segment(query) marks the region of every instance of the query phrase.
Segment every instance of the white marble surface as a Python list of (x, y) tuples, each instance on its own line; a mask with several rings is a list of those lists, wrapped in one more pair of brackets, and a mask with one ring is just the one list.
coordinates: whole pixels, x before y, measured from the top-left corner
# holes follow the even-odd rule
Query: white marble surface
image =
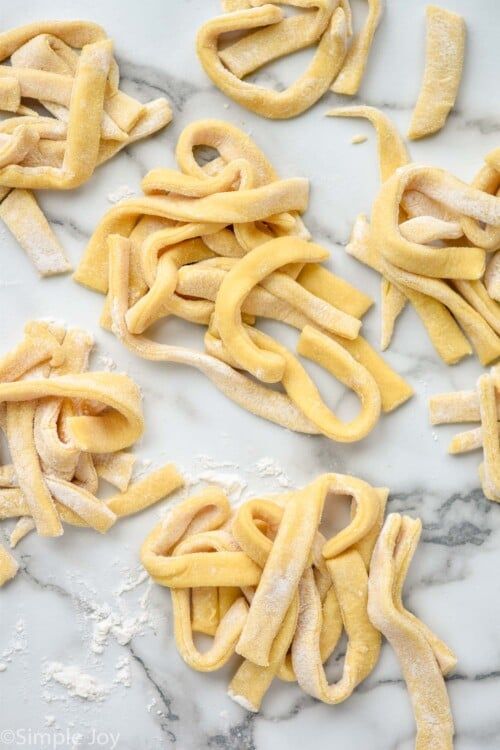
[[(220, 748), (235, 750), (282, 750), (307, 746), (319, 750), (407, 750), (413, 746), (414, 727), (409, 701), (397, 662), (387, 645), (373, 674), (346, 703), (332, 708), (315, 702), (292, 685), (274, 684), (259, 715), (247, 714), (226, 697), (225, 688), (232, 667), (211, 675), (194, 674), (180, 659), (173, 644), (169, 594), (139, 578), (138, 546), (160, 512), (156, 507), (138, 517), (123, 521), (105, 537), (72, 528), (54, 542), (30, 536), (17, 548), (23, 571), (0, 595), (0, 659), (8, 668), (0, 674), (0, 745), (13, 737), (4, 730), (20, 731), (17, 745), (42, 746), (36, 736), (48, 723), (49, 747), (76, 747), (76, 734), (84, 735), (80, 746), (134, 750)], [(155, 465), (172, 459), (195, 478), (207, 470), (202, 454), (229, 465), (215, 470), (247, 482), (245, 494), (279, 489), (278, 477), (259, 477), (255, 464), (265, 456), (275, 459), (294, 483), (301, 484), (326, 471), (349, 472), (391, 489), (390, 508), (423, 518), (424, 532), (407, 587), (408, 604), (456, 650), (460, 662), (449, 686), (457, 730), (457, 750), (493, 750), (500, 747), (500, 665), (499, 624), (500, 509), (483, 498), (477, 479), (478, 456), (448, 457), (445, 448), (455, 428), (429, 428), (425, 401), (433, 393), (471, 385), (481, 369), (475, 359), (448, 369), (438, 359), (413, 311), (403, 312), (388, 359), (415, 386), (416, 397), (395, 413), (383, 418), (368, 439), (355, 446), (336, 445), (324, 438), (295, 435), (245, 413), (221, 395), (200, 375), (183, 368), (139, 361), (97, 326), (102, 299), (64, 277), (40, 281), (6, 230), (1, 230), (0, 351), (17, 342), (26, 319), (49, 315), (89, 329), (96, 335), (99, 356), (110, 357), (141, 384), (148, 430), (138, 452)], [(325, 119), (324, 112), (342, 98), (329, 94), (303, 117), (287, 122), (266, 122), (229, 101), (208, 82), (195, 57), (194, 38), (199, 23), (219, 12), (218, 0), (17, 0), (2, 7), (2, 29), (45, 18), (86, 18), (102, 23), (115, 42), (125, 88), (144, 100), (165, 94), (173, 104), (175, 118), (168, 129), (150, 141), (136, 145), (99, 170), (88, 184), (76, 192), (39, 197), (75, 265), (96, 222), (110, 206), (108, 196), (124, 183), (137, 191), (141, 177), (148, 168), (174, 164), (173, 147), (183, 127), (198, 117), (222, 118), (251, 132), (282, 175), (310, 177), (312, 190), (306, 221), (316, 240), (332, 250), (332, 267), (378, 299), (378, 278), (342, 251), (356, 213), (369, 210), (378, 182), (374, 135), (366, 122)], [(438, 136), (410, 146), (414, 159), (446, 167), (470, 180), (486, 152), (498, 144), (498, 35), (500, 7), (496, 0), (442, 0), (442, 5), (463, 13), (468, 24), (467, 61), (456, 111)], [(407, 128), (423, 65), (425, 0), (390, 0), (377, 38), (358, 100), (384, 108), (403, 131)], [(76, 667), (105, 687), (102, 701), (72, 697), (65, 688), (43, 677), (52, 661)], [(172, 320), (161, 330), (162, 339), (201, 342), (200, 332)], [(301, 69), (308, 54), (272, 69), (278, 80), (289, 80)], [(343, 391), (312, 367), (331, 404), (339, 404)], [(378, 306), (365, 318), (364, 331), (373, 344), (379, 340)], [(110, 615), (115, 627), (96, 649), (96, 627)], [(352, 146), (349, 138), (358, 132), (369, 135), (366, 144)], [(119, 594), (120, 587), (135, 580), (137, 586)], [(358, 16), (365, 4), (359, 0), (353, 4)], [(279, 332), (292, 344), (290, 332)]]

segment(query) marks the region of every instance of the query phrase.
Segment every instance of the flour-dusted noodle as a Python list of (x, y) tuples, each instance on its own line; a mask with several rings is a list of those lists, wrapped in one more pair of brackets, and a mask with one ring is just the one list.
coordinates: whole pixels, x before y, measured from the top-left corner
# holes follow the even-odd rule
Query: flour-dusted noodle
[(405, 577), (420, 534), (421, 522), (396, 514), (390, 514), (386, 520), (372, 557), (369, 581), (368, 613), (372, 622), (385, 636), (396, 653), (410, 694), (417, 727), (416, 748), (420, 750), (435, 748), (452, 749), (454, 729), (449, 701), (442, 673), (454, 664), (453, 655), (419, 620), (405, 610), (401, 601), (401, 592)]
[(420, 92), (412, 117), (408, 133), (409, 139), (418, 139), (439, 131), (443, 126), (450, 111), (454, 105), (461, 79), (464, 55), (466, 27), (462, 17), (445, 9), (431, 5), (426, 8), (427, 29), (426, 34), (426, 55), (424, 75)]
[[(218, 48), (219, 37), (225, 33), (236, 31), (250, 31), (257, 28), (278, 26), (276, 36), (268, 32), (267, 37), (272, 45), (274, 38), (279, 39), (280, 25), (283, 20), (283, 14), (277, 3), (251, 7), (220, 16), (205, 23), (198, 32), (196, 50), (204, 70), (214, 83), (227, 95), (249, 109), (267, 118), (280, 119), (293, 117), (307, 110), (326, 92), (341, 68), (345, 57), (349, 30), (344, 9), (327, 0), (293, 0), (293, 4), (300, 7), (316, 7), (327, 22), (326, 28), (319, 39), (313, 58), (306, 70), (293, 84), (283, 91), (279, 92), (243, 81), (225, 65)], [(267, 59), (273, 59), (288, 51), (289, 41), (284, 44), (278, 44), (272, 52), (266, 52)], [(291, 47), (307, 44), (306, 36)], [(258, 48), (251, 66), (258, 64), (259, 56)], [(302, 19), (307, 24), (308, 20)]]

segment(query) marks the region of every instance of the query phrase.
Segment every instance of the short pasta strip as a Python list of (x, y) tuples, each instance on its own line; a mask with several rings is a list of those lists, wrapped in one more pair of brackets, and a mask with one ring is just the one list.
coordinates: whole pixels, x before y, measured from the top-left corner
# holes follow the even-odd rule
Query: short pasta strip
[(465, 45), (466, 27), (462, 17), (445, 9), (430, 5), (426, 10), (426, 57), (424, 74), (420, 92), (412, 117), (407, 137), (413, 140), (421, 138), (439, 131), (443, 126), (449, 113), (454, 106), (460, 83), (462, 73)]

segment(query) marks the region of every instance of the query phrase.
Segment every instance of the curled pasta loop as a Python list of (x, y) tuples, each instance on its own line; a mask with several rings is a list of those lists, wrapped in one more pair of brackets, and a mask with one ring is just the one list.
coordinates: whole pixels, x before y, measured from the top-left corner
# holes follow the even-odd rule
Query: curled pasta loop
[(195, 149), (199, 147), (208, 147), (214, 149), (218, 154), (223, 164), (227, 164), (237, 159), (244, 159), (253, 166), (255, 185), (260, 186), (276, 180), (278, 176), (273, 166), (247, 133), (229, 123), (213, 119), (204, 119), (192, 123), (186, 126), (179, 136), (175, 152), (177, 162), (181, 170), (186, 174), (206, 179), (208, 174), (195, 158)]
[[(236, 647), (236, 652), (260, 666), (269, 666), (269, 658), (273, 642), (279, 632), (287, 612), (295, 595), (300, 578), (308, 562), (313, 542), (322, 512), (324, 497), (318, 492), (306, 489), (292, 493), (285, 505), (282, 518), (273, 544), (268, 556), (243, 629)], [(295, 546), (295, 554), (291, 554), (291, 546)]]
[[(298, 352), (321, 365), (357, 394), (361, 402), (361, 410), (357, 417), (347, 423), (341, 421), (318, 399), (305, 397), (301, 398), (304, 412), (321, 430), (331, 438), (343, 442), (350, 442), (360, 440), (370, 432), (378, 421), (381, 409), (381, 397), (376, 381), (367, 369), (334, 340), (310, 326), (305, 326), (299, 339)], [(290, 377), (288, 392), (293, 383)]]
[[(325, 93), (342, 66), (346, 52), (348, 31), (345, 12), (341, 7), (334, 8), (334, 3), (329, 0), (294, 0), (293, 4), (302, 7), (318, 7), (318, 17), (323, 21), (328, 18), (328, 25), (321, 37), (312, 60), (307, 69), (292, 85), (281, 93), (242, 81), (230, 68), (225, 66), (218, 49), (218, 41), (221, 34), (233, 31), (244, 31), (280, 24), (283, 20), (282, 10), (275, 4), (265, 4), (230, 13), (208, 21), (199, 30), (197, 38), (197, 53), (204, 70), (214, 83), (227, 95), (249, 109), (268, 118), (281, 119), (293, 117), (303, 112), (311, 106)], [(280, 56), (280, 52), (269, 58)]]
[[(302, 8), (308, 12), (285, 17), (279, 21), (250, 33), (219, 51), (219, 57), (227, 69), (240, 79), (245, 77), (270, 62), (281, 57), (316, 43), (325, 31), (330, 21), (332, 13), (332, 2), (312, 2), (296, 1), (291, 4), (298, 8)], [(252, 3), (246, 3), (246, 9), (252, 8)]]
[[(164, 521), (159, 523), (148, 536), (141, 549), (141, 561), (154, 580), (162, 585), (177, 589), (204, 586), (252, 586), (258, 583), (260, 576), (260, 568), (243, 552), (238, 550), (236, 543), (229, 544), (224, 537), (217, 542), (216, 551), (207, 551), (203, 546), (206, 533), (211, 550), (214, 542), (211, 533), (219, 528), (229, 515), (229, 505), (225, 496), (216, 488), (210, 488), (204, 492), (178, 507)], [(183, 538), (199, 541), (202, 551), (182, 551)]]
[(239, 261), (229, 272), (222, 282), (215, 305), (215, 324), (226, 347), (233, 358), (242, 366), (260, 380), (271, 383), (280, 381), (284, 375), (285, 364), (281, 356), (270, 352), (263, 352), (251, 342), (241, 323), (241, 306), (245, 298), (254, 287), (264, 278), (287, 263), (296, 262), (317, 262), (327, 258), (327, 253), (323, 248), (296, 238), (278, 238), (256, 248)]
[(336, 684), (328, 685), (322, 664), (320, 645), (321, 621), (322, 615), (321, 602), (314, 584), (314, 580), (310, 571), (306, 571), (301, 580), (299, 589), (300, 607), (296, 634), (292, 646), (292, 662), (299, 684), (306, 692), (327, 703), (333, 704), (341, 702), (349, 697), (355, 688), (373, 669), (378, 659), (380, 648), (380, 633), (370, 624), (366, 611), (368, 573), (359, 555), (355, 552), (346, 552), (328, 563), (328, 568), (332, 577), (342, 616), (342, 623), (349, 638), (342, 677)]
[(465, 184), (440, 169), (410, 165), (400, 169), (389, 179), (383, 183), (373, 206), (371, 229), (372, 242), (379, 252), (390, 262), (408, 272), (419, 273), (424, 269), (428, 277), (475, 279), (480, 278), (484, 272), (485, 254), (483, 248), (471, 247), (445, 247), (441, 248), (429, 247), (405, 240), (398, 226), (399, 209), (404, 192), (411, 189), (418, 190), (452, 209), (486, 222), (500, 225), (500, 200)]
[[(500, 226), (486, 226), (482, 227), (478, 221), (468, 216), (463, 216), (461, 220), (462, 229), (465, 235), (472, 244), (481, 247), (489, 252), (495, 251), (500, 248)], [(493, 195), (497, 195), (500, 188), (500, 173), (493, 167), (486, 163), (475, 176), (472, 182), (473, 187)]]
[[(307, 325), (303, 330), (299, 342), (299, 352), (322, 365), (343, 383), (354, 390), (361, 400), (362, 406), (360, 414), (350, 422), (346, 423), (340, 420), (324, 403), (315, 384), (298, 360), (285, 348), (270, 337), (255, 329), (248, 327), (248, 334), (253, 342), (263, 351), (273, 352), (284, 358), (285, 368), (281, 381), (288, 396), (319, 431), (333, 440), (341, 442), (351, 442), (360, 440), (372, 430), (377, 422), (381, 411), (381, 398), (377, 383), (367, 369), (362, 365), (341, 346), (331, 339)], [(210, 329), (205, 336), (205, 344), (208, 352), (234, 367), (239, 365), (231, 356), (220, 339)]]
[(139, 438), (143, 431), (144, 427), (140, 404), (141, 398), (137, 386), (126, 376), (108, 372), (56, 376), (47, 380), (26, 380), (0, 384), (0, 402), (27, 402), (51, 396), (62, 398), (83, 398), (101, 403), (109, 409), (97, 416), (87, 415), (70, 416), (67, 421), (68, 432), (77, 447), (82, 450), (92, 452), (108, 452), (122, 449), (129, 446)]
[[(278, 633), (309, 559), (326, 498), (329, 494), (355, 494), (357, 503), (353, 522), (339, 534), (336, 542), (334, 537), (323, 549), (323, 555), (340, 554), (344, 548), (356, 542), (372, 528), (379, 516), (379, 502), (377, 496), (368, 485), (353, 478), (332, 474), (326, 474), (302, 490), (292, 493), (285, 501), (282, 518), (271, 549), (268, 554), (259, 585), (251, 604), (247, 621), (235, 651), (259, 665), (267, 667), (272, 644)], [(300, 546), (291, 560), (291, 544)], [(281, 580), (279, 590), (275, 590), (278, 571)], [(265, 631), (261, 628), (264, 620), (266, 621)], [(265, 552), (265, 547), (260, 553), (260, 560)], [(261, 548), (263, 540), (259, 537)]]
[[(12, 463), (0, 468), (0, 518), (18, 518), (9, 540), (13, 548), (34, 528), (42, 536), (60, 536), (63, 532), (63, 523), (91, 528), (105, 534), (114, 524), (118, 516), (134, 513), (163, 498), (184, 483), (171, 464), (132, 484), (133, 455), (118, 452), (136, 440), (144, 432), (140, 392), (128, 376), (87, 371), (93, 338), (80, 329), (65, 329), (60, 324), (34, 320), (25, 326), (25, 339), (0, 361), (0, 426), (6, 437)], [(99, 476), (103, 476), (120, 488), (121, 492), (106, 502), (97, 497)], [(0, 581), (4, 582), (14, 575), (16, 566), (3, 570), (10, 558), (1, 557), (0, 564)], [(98, 476), (96, 457), (100, 452), (103, 458)]]
[(401, 589), (420, 534), (421, 522), (396, 514), (389, 514), (374, 550), (370, 569), (368, 610), (371, 621), (382, 632), (396, 652), (410, 694), (417, 727), (416, 748), (420, 749), (431, 747), (452, 748), (454, 730), (449, 701), (442, 673), (454, 664), (454, 656), (419, 620), (404, 609), (401, 600)]
[(352, 497), (352, 519), (349, 525), (335, 535), (323, 545), (322, 554), (326, 561), (326, 568), (331, 581), (337, 615), (347, 634), (348, 644), (342, 677), (335, 685), (329, 685), (322, 665), (330, 650), (324, 651), (323, 624), (325, 609), (310, 570), (302, 577), (299, 588), (300, 606), (296, 633), (292, 647), (292, 660), (294, 671), (300, 685), (306, 692), (327, 703), (337, 703), (346, 699), (360, 682), (371, 672), (377, 661), (380, 648), (380, 635), (369, 622), (366, 611), (367, 593), (367, 571), (372, 551), (382, 524), (387, 493), (378, 492), (365, 483), (353, 477), (331, 474), (324, 477), (326, 492)]

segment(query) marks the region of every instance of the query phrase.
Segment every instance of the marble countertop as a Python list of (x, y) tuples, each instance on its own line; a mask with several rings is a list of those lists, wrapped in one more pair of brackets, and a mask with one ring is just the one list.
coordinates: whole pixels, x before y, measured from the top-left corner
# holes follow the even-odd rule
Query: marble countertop
[[(234, 499), (277, 490), (287, 479), (300, 486), (324, 471), (348, 472), (391, 489), (389, 508), (422, 517), (425, 531), (407, 582), (407, 604), (456, 650), (459, 666), (448, 683), (457, 730), (456, 750), (493, 750), (500, 747), (500, 626), (500, 508), (484, 499), (478, 486), (477, 455), (449, 457), (445, 450), (455, 427), (429, 427), (426, 400), (433, 393), (471, 386), (482, 369), (474, 358), (449, 369), (438, 360), (415, 313), (408, 308), (401, 317), (387, 360), (414, 385), (416, 396), (394, 414), (384, 417), (370, 436), (359, 445), (336, 445), (325, 438), (296, 435), (246, 413), (216, 391), (204, 377), (186, 368), (145, 362), (135, 358), (97, 324), (103, 298), (75, 284), (69, 276), (40, 280), (5, 228), (0, 230), (2, 269), (0, 273), (0, 352), (16, 343), (26, 320), (48, 315), (91, 330), (97, 339), (96, 367), (111, 360), (142, 385), (147, 431), (137, 451), (147, 466), (173, 460), (193, 481), (214, 478), (230, 487)], [(56, 543), (30, 535), (16, 550), (23, 570), (0, 594), (0, 660), (7, 668), (1, 673), (0, 744), (16, 746), (7, 730), (24, 732), (24, 746), (42, 747), (36, 733), (47, 732), (52, 747), (97, 747), (135, 750), (221, 748), (225, 750), (282, 750), (307, 746), (317, 750), (408, 750), (414, 746), (414, 725), (408, 697), (395, 656), (386, 644), (377, 668), (346, 703), (333, 707), (316, 702), (291, 684), (274, 684), (259, 715), (249, 714), (227, 698), (225, 689), (233, 667), (206, 676), (191, 671), (178, 656), (173, 640), (169, 592), (149, 584), (138, 563), (138, 546), (161, 512), (155, 508), (122, 522), (105, 537), (71, 528)], [(367, 122), (324, 118), (327, 109), (343, 100), (330, 93), (305, 115), (288, 122), (267, 122), (226, 99), (206, 78), (193, 51), (196, 28), (219, 11), (218, 0), (17, 0), (2, 7), (2, 30), (44, 18), (87, 18), (101, 23), (115, 41), (124, 88), (144, 101), (164, 94), (175, 110), (172, 124), (155, 138), (133, 146), (99, 170), (85, 187), (67, 194), (43, 194), (39, 200), (75, 265), (97, 221), (111, 205), (109, 197), (123, 184), (138, 192), (141, 177), (150, 167), (174, 165), (173, 150), (180, 131), (196, 118), (221, 118), (249, 131), (283, 176), (308, 176), (312, 190), (306, 222), (315, 240), (331, 250), (331, 267), (379, 301), (379, 277), (346, 255), (343, 249), (356, 214), (369, 211), (378, 183), (375, 137)], [(456, 109), (441, 134), (409, 146), (414, 160), (442, 166), (469, 181), (489, 150), (498, 145), (498, 35), (500, 7), (496, 0), (441, 0), (441, 4), (464, 15), (468, 29), (466, 66)], [(357, 101), (379, 106), (406, 132), (423, 67), (425, 0), (389, 0)], [(53, 679), (54, 662), (73, 674), (90, 676), (90, 699), (83, 699)], [(353, 405), (331, 379), (311, 367), (330, 403), (346, 415)], [(161, 331), (164, 340), (201, 342), (200, 332), (172, 320)], [(289, 81), (302, 69), (308, 53), (273, 68), (277, 80)], [(374, 345), (379, 339), (379, 304), (365, 317), (364, 333)], [(362, 145), (350, 145), (351, 136), (362, 132), (369, 137)], [(356, 0), (354, 13), (363, 13), (363, 1)], [(293, 342), (289, 332), (280, 332), (283, 341)]]

